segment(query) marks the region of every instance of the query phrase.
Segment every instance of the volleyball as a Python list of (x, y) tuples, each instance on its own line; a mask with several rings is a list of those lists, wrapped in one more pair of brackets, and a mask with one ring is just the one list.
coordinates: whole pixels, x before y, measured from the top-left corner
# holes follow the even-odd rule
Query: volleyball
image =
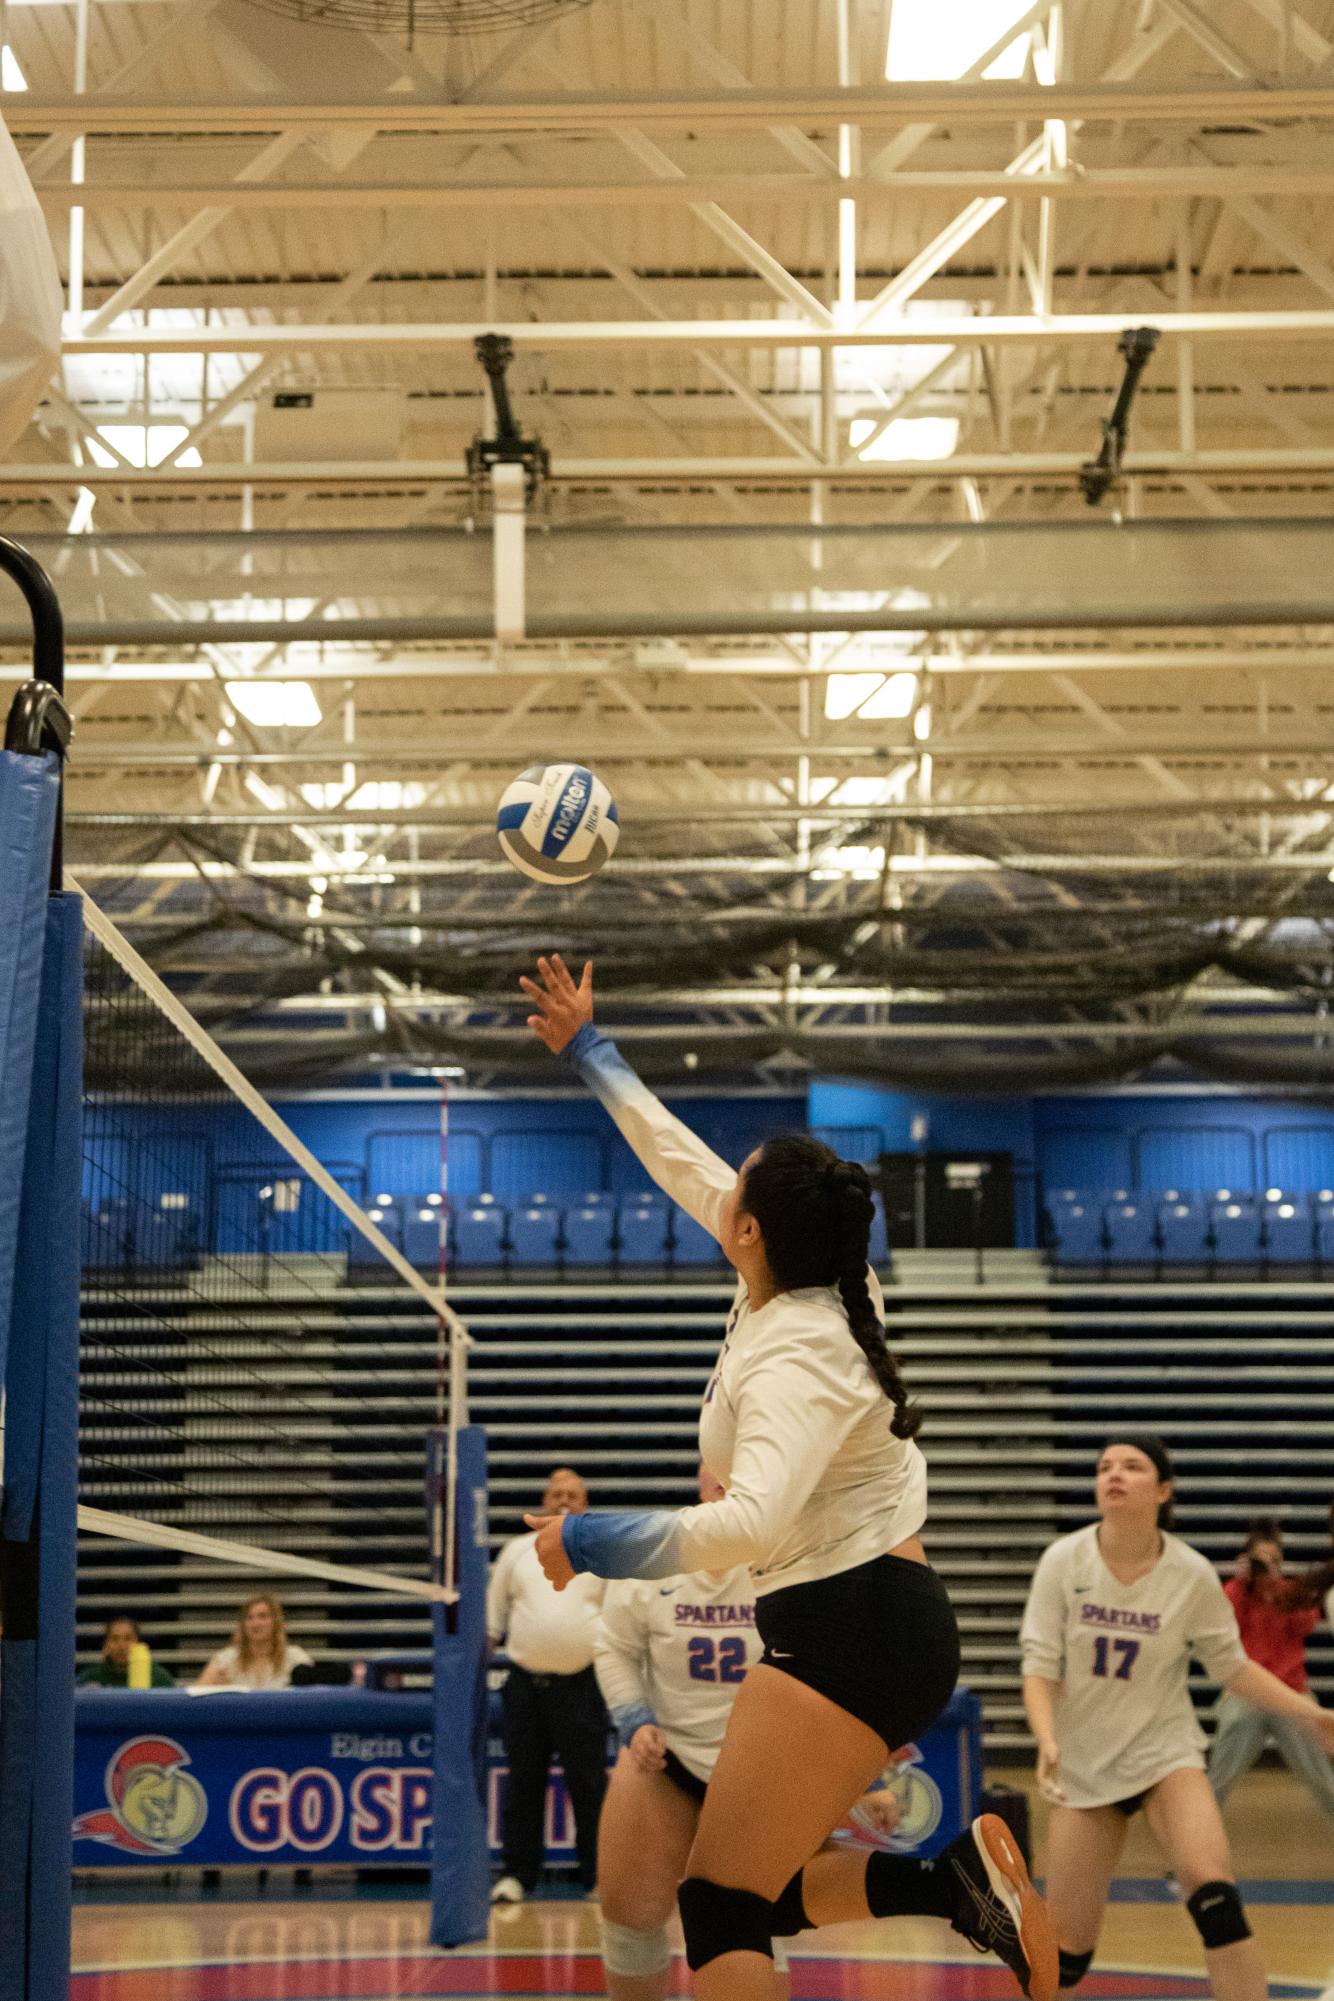
[(607, 787), (590, 769), (575, 763), (551, 763), (528, 767), (507, 786), (499, 802), (496, 825), (501, 851), (515, 868), (533, 880), (554, 886), (581, 883), (597, 873), (613, 855), (620, 834), (616, 806)]

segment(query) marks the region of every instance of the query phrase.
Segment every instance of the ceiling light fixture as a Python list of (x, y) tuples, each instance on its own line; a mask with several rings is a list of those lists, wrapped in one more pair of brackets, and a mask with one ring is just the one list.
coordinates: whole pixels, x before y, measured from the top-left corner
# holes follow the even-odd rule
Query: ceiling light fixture
[(308, 681), (256, 680), (225, 682), (226, 696), (238, 712), (248, 721), (260, 727), (309, 728), (322, 721), (322, 714), (312, 686)]

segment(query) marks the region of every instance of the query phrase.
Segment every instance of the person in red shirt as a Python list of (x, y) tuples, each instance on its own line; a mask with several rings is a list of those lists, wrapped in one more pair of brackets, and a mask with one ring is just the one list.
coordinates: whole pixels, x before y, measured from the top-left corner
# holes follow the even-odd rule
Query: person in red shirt
[[(1224, 1590), (1234, 1608), (1245, 1653), (1298, 1693), (1308, 1691), (1304, 1642), (1321, 1620), (1320, 1597), (1334, 1579), (1334, 1564), (1327, 1563), (1297, 1578), (1284, 1576), (1282, 1540), (1276, 1521), (1267, 1518), (1254, 1524)], [(1334, 1763), (1305, 1731), (1224, 1693), (1218, 1705), (1208, 1775), (1220, 1804), (1237, 1781), (1252, 1768), (1271, 1738), (1291, 1771), (1302, 1781), (1326, 1812), (1334, 1819)]]

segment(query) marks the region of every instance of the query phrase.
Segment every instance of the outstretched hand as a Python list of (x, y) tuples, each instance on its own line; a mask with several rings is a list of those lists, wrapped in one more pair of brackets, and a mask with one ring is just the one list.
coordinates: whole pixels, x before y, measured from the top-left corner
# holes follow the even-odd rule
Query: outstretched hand
[(520, 980), (521, 987), (539, 1011), (527, 1017), (528, 1025), (552, 1053), (560, 1053), (593, 1018), (592, 962), (586, 962), (577, 987), (560, 954), (552, 954), (550, 958), (538, 957), (537, 966), (541, 984), (525, 975)]
[(536, 1532), (535, 1550), (544, 1573), (557, 1591), (564, 1590), (573, 1579), (575, 1572), (563, 1544), (563, 1515), (545, 1516), (525, 1514), (524, 1519), (527, 1526)]

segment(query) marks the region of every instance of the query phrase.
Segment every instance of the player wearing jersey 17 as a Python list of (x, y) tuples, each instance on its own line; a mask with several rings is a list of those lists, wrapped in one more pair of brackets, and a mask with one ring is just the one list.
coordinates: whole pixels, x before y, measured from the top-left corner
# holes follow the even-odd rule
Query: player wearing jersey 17
[(1042, 1555), (1033, 1581), (1022, 1628), (1025, 1709), (1038, 1747), (1038, 1786), (1054, 1806), (1048, 1837), (1046, 1893), (1059, 1940), (1061, 1988), (1073, 1990), (1090, 1966), (1130, 1816), (1141, 1808), (1183, 1891), (1204, 1948), (1207, 1973), (1218, 2001), (1264, 2001), (1266, 1973), (1242, 1906), (1219, 1809), (1205, 1773), (1205, 1741), (1187, 1687), (1192, 1657), (1230, 1694), (1303, 1725), (1317, 1741), (1334, 1748), (1334, 1717), (1245, 1657), (1234, 1614), (1211, 1563), (1169, 1531), (1174, 1477), (1167, 1447), (1153, 1434), (1115, 1433), (1098, 1461), (1095, 1490), (1099, 1521), (1057, 1541)]
[[(755, 1627), (754, 1591), (746, 1565), (718, 1573), (700, 1573), (662, 1581), (619, 1580), (608, 1585), (595, 1638), (595, 1668), (621, 1747), (603, 1805), (599, 1836), (598, 1891), (602, 1914), (603, 1950), (610, 2001), (661, 2001), (667, 1990), (670, 1955), (668, 1926), (730, 1710), (748, 1669), (759, 1661), (762, 1649)], [(900, 1818), (893, 1793), (876, 1789), (858, 1803), (865, 1823), (883, 1835), (891, 1835)], [(703, 1503), (721, 1501), (725, 1490), (701, 1465), (698, 1492)], [(788, 1991), (782, 1947), (775, 1941), (774, 1995), (781, 2001)]]
[(738, 1689), (677, 1900), (699, 2001), (772, 2001), (773, 1940), (813, 1925), (869, 1916), (936, 1914), (1009, 1965), (1033, 2001), (1050, 2001), (1056, 1978), (1055, 1938), (1008, 1828), (984, 1815), (935, 1861), (889, 1855), (819, 1854), (825, 1840), (884, 1768), (889, 1750), (920, 1737), (946, 1705), (957, 1678), (960, 1642), (952, 1606), (923, 1549), (927, 1468), (913, 1437), (919, 1422), (884, 1334), (882, 1297), (866, 1259), (873, 1208), (866, 1172), (805, 1135), (767, 1141), (735, 1171), (670, 1115), (593, 1025), (592, 966), (577, 985), (558, 957), (521, 984), (535, 1007), (529, 1025), (595, 1092), (649, 1173), (719, 1242), (740, 1281), (700, 1420), (701, 1458), (727, 1490), (721, 1502), (669, 1512), (584, 1515), (537, 1526), (537, 1554), (557, 1590), (580, 1572), (655, 1580), (748, 1564), (764, 1654)]

